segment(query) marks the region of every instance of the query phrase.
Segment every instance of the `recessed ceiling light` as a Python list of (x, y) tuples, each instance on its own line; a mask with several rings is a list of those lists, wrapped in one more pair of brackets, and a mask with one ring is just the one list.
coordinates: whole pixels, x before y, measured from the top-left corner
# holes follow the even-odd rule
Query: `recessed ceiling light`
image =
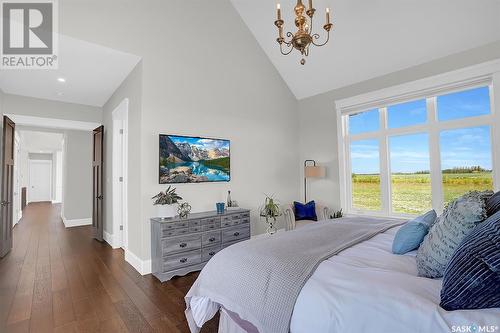
[(63, 93), (62, 92), (58, 92), (57, 95), (59, 96), (63, 96)]
[(59, 82), (66, 82), (66, 79), (61, 77), (57, 79)]

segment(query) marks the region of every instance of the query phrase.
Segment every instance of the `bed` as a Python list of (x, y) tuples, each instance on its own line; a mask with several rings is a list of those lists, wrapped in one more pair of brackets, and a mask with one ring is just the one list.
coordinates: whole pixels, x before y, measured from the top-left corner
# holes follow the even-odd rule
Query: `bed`
[[(320, 332), (328, 333), (351, 332), (460, 332), (469, 328), (474, 332), (474, 327), (490, 328), (492, 332), (499, 332), (500, 320), (500, 309), (467, 310), (447, 312), (439, 306), (440, 298), (441, 280), (417, 277), (415, 251), (404, 255), (394, 255), (391, 251), (392, 241), (399, 227), (396, 226), (348, 248), (320, 263), (303, 286), (296, 300), (290, 320), (289, 330), (293, 333)], [(258, 332), (257, 328), (250, 322), (242, 319), (230, 307), (214, 302), (208, 297), (198, 295), (186, 299), (188, 307), (186, 313), (193, 333), (220, 310), (221, 315), (219, 329), (219, 333), (231, 333)]]

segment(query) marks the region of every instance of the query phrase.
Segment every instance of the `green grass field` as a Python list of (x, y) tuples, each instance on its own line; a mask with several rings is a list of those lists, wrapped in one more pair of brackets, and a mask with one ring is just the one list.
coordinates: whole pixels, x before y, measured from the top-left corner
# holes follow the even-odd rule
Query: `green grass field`
[[(415, 214), (423, 213), (431, 208), (431, 183), (429, 174), (394, 174), (392, 177), (392, 200), (393, 210), (400, 213)], [(472, 190), (487, 190), (493, 188), (492, 177), (491, 172), (481, 172), (479, 173), (467, 173), (443, 174), (443, 181), (444, 201), (447, 203), (457, 198), (461, 195)], [(379, 175), (358, 175), (354, 174), (352, 177), (353, 193), (353, 207), (365, 210), (381, 210), (381, 202), (380, 179)]]

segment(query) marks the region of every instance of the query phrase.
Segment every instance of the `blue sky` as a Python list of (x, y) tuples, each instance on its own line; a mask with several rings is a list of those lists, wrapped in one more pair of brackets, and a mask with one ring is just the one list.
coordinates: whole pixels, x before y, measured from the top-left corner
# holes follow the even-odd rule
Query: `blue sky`
[[(442, 131), (440, 135), (441, 163), (443, 169), (465, 166), (472, 166), (479, 165), (486, 169), (492, 169), (490, 130), (488, 126)], [(429, 140), (427, 132), (409, 135), (389, 137), (389, 143), (391, 171), (407, 173), (425, 170), (429, 170)], [(488, 88), (484, 87), (437, 97), (438, 119), (444, 121), (473, 116), (490, 114), (489, 95)], [(362, 140), (352, 142), (351, 148), (352, 173), (370, 174), (379, 172), (379, 144), (377, 140)], [(395, 128), (424, 123), (427, 121), (426, 100), (420, 100), (388, 107), (388, 128)], [(379, 130), (379, 113), (377, 109), (351, 116), (349, 120), (349, 130), (351, 134), (356, 134)]]
[(221, 149), (226, 148), (224, 149), (229, 149), (229, 140), (214, 139), (200, 138), (188, 137), (174, 136), (170, 135), (169, 137), (175, 144), (180, 143), (188, 143), (195, 146), (200, 147), (207, 149), (213, 149), (217, 148)]

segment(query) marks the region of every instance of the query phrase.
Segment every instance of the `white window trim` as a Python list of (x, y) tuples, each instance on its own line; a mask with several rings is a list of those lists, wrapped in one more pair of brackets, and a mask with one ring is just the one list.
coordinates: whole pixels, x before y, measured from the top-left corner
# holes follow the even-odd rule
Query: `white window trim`
[[(439, 147), (439, 132), (443, 130), (489, 125), (491, 127), (492, 167), (493, 184), (495, 191), (500, 190), (500, 150), (495, 148), (500, 146), (500, 110), (495, 109), (495, 105), (500, 105), (500, 59), (407, 83), (336, 101), (338, 154), (339, 168), (339, 183), (341, 206), (347, 214), (406, 217), (411, 215), (392, 213), (390, 187), (390, 166), (387, 137), (394, 135), (401, 135), (425, 132), (429, 133), (429, 143), (432, 195), (432, 205), (440, 212), (443, 206), (442, 180), (440, 159), (435, 157), (440, 156)], [(365, 211), (357, 210), (352, 207), (352, 182), (346, 171), (351, 170), (350, 153), (349, 149), (351, 140), (361, 140), (367, 138), (381, 140), (379, 149), (380, 155), (381, 191), (382, 211)], [(491, 112), (489, 115), (439, 122), (435, 118), (436, 97), (430, 97), (486, 85), (490, 87)], [(423, 98), (427, 98), (428, 119), (426, 124), (391, 129), (387, 129), (387, 113), (386, 106)], [(380, 118), (382, 127), (379, 131), (348, 136), (348, 119), (347, 115), (376, 108), (381, 109)]]

